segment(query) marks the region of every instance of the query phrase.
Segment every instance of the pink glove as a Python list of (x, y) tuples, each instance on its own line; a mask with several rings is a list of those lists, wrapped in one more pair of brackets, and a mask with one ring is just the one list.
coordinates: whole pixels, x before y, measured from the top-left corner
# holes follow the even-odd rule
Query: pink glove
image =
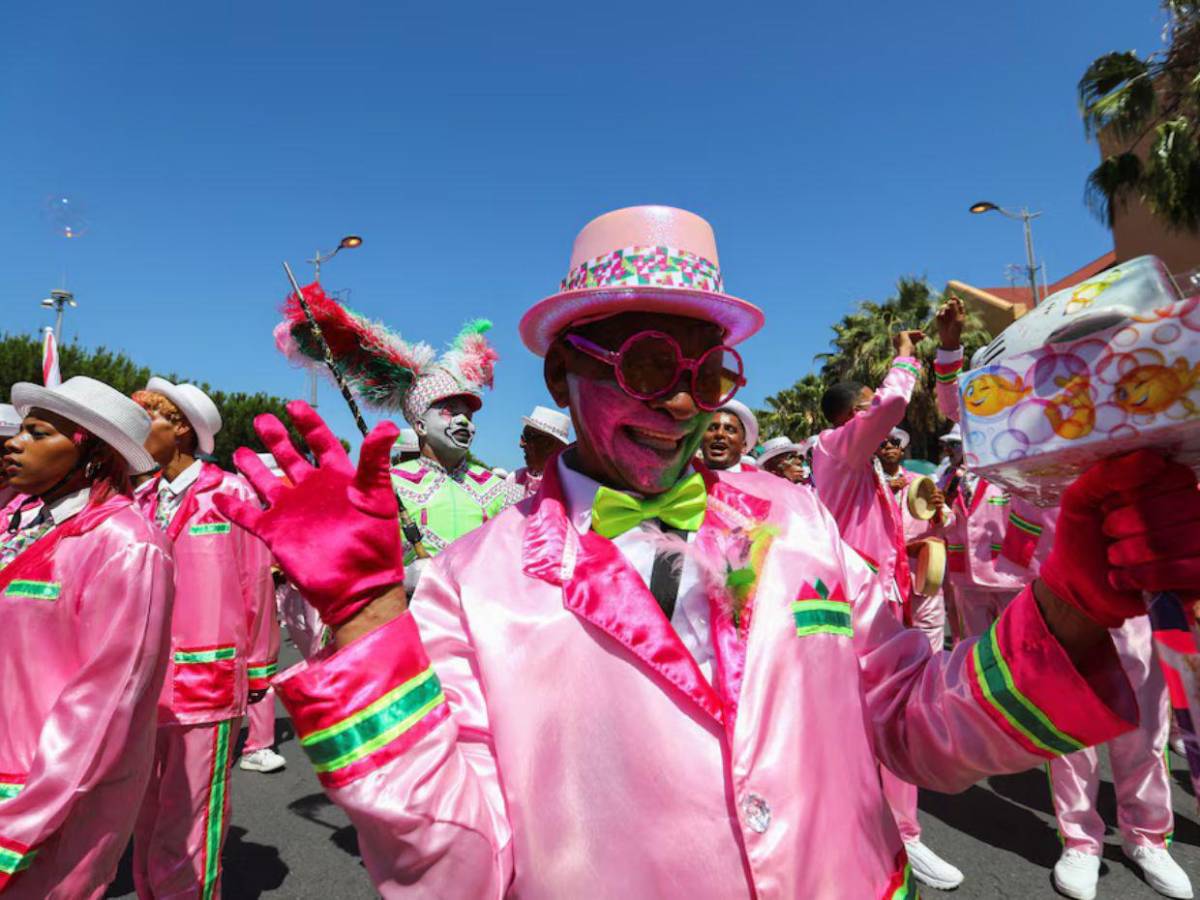
[(295, 400), (287, 405), (289, 416), (317, 458), (316, 468), (303, 459), (294, 447), (282, 422), (271, 414), (255, 418), (255, 430), (292, 483), (291, 487), (272, 474), (255, 454), (245, 447), (237, 449), (233, 460), (266, 504), (265, 510), (226, 494), (214, 498), (218, 511), (265, 542), (285, 573), (331, 628), (340, 625), (389, 588), (404, 583), (398, 508), (389, 475), (389, 454), (399, 432), (391, 422), (380, 423), (362, 442), (357, 473), (336, 437), (308, 404)]
[(1192, 592), (1200, 581), (1200, 496), (1192, 470), (1147, 449), (1095, 463), (1068, 488), (1062, 499), (1054, 546), (1039, 575), (1052, 592), (1107, 629), (1117, 627), (1126, 619), (1147, 612), (1141, 591), (1178, 590)]

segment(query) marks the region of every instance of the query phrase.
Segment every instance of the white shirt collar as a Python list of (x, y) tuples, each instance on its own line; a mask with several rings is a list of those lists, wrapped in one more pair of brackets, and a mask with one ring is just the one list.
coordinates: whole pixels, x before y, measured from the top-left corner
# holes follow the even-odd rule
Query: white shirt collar
[(601, 486), (597, 481), (569, 467), (564, 460), (565, 454), (560, 454), (556, 463), (561, 484), (566, 514), (580, 535), (591, 529), (592, 507), (595, 495)]
[(174, 496), (180, 495), (196, 481), (202, 469), (203, 464), (201, 460), (195, 460), (191, 465), (169, 482), (164, 482), (166, 486)]
[(83, 510), (89, 501), (91, 488), (88, 486), (70, 494), (65, 495), (47, 505), (48, 513), (56, 526), (62, 524)]

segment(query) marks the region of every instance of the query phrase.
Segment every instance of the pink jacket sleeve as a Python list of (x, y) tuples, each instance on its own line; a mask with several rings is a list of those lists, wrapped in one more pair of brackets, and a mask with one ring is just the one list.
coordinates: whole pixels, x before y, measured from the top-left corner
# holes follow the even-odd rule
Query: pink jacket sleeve
[(961, 347), (951, 352), (938, 348), (934, 364), (937, 406), (941, 416), (958, 423), (961, 419), (958, 379), (963, 367), (963, 351)]
[[(281, 634), (276, 610), (274, 584), (271, 574), (271, 558), (269, 549), (263, 542), (235, 525), (238, 540), (236, 546), (239, 577), (246, 610), (249, 641), (248, 678), (250, 691), (266, 690), (269, 686), (269, 680), (277, 671)], [(244, 491), (238, 492), (242, 499), (254, 500), (249, 485), (243, 485)]]
[[(78, 620), (79, 635), (94, 652), (63, 688), (41, 727), (37, 752), (22, 791), (0, 805), (0, 845), (24, 846), (34, 852), (71, 817), (76, 801), (98, 785), (122, 779), (139, 742), (148, 755), (154, 727), (155, 703), (164, 677), (173, 593), (173, 564), (162, 548), (144, 542), (129, 545), (93, 572), (88, 572)], [(144, 789), (144, 782), (127, 786), (135, 794)]]
[[(419, 896), (503, 898), (513, 872), (511, 831), (500, 786), (483, 690), (475, 675), (474, 651), (462, 622), (456, 588), (435, 561), (421, 578), (419, 633), (411, 611), (335, 653), (325, 651), (309, 663), (291, 669), (273, 683), (291, 714), (301, 740), (324, 786), (356, 826), (365, 865), (378, 890), (385, 898), (418, 888)], [(426, 649), (440, 661), (434, 673)], [(421, 872), (419, 886), (412, 885), (412, 872)]]
[(1030, 587), (1018, 595), (995, 624), (977, 640), (960, 643), (953, 652), (934, 654), (922, 633), (905, 628), (888, 611), (876, 581), (848, 547), (843, 549), (847, 571), (859, 571), (860, 587), (854, 607), (854, 638), (860, 661), (867, 710), (874, 729), (877, 755), (886, 766), (906, 781), (939, 791), (956, 792), (990, 774), (1022, 771), (1049, 758), (1105, 742), (1137, 725), (1137, 702), (1110, 641), (1085, 671), (1078, 670), (1047, 629)]
[(843, 461), (844, 465), (854, 468), (869, 463), (882, 441), (903, 419), (920, 371), (920, 362), (910, 357), (896, 357), (887, 375), (875, 394), (869, 409), (854, 416), (843, 425), (823, 433), (822, 441), (829, 453)]

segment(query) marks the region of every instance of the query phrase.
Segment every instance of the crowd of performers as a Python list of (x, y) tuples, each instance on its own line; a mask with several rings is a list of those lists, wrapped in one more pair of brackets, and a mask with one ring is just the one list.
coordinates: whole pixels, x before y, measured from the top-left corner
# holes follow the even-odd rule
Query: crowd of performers
[[(666, 207), (633, 207), (598, 217), (580, 232), (561, 289), (530, 307), (519, 325), (524, 345), (543, 359), (548, 401), (523, 418), (524, 467), (511, 474), (481, 466), (468, 453), (496, 357), (475, 321), (442, 357), (341, 309), (313, 286), (304, 293), (340, 368), (364, 401), (401, 413), (409, 428), (382, 423), (364, 439), (356, 466), (313, 409), (298, 401), (287, 409), (308, 450), (301, 456), (278, 418), (260, 415), (255, 427), (268, 453), (237, 450), (235, 475), (210, 462), (221, 413), (201, 389), (156, 378), (130, 397), (82, 375), (54, 387), (15, 384), (4, 420), (0, 591), (0, 895), (22, 898), (99, 898), (131, 838), (138, 897), (218, 897), (239, 726), (249, 725), (241, 767), (267, 773), (286, 764), (272, 746), (277, 693), (324, 788), (355, 824), (367, 873), (383, 896), (913, 898), (916, 880), (948, 890), (964, 875), (922, 842), (916, 789), (959, 791), (984, 777), (1047, 764), (1063, 848), (1053, 879), (1067, 897), (1095, 897), (1105, 825), (1097, 812), (1098, 745), (1110, 752), (1123, 851), (1164, 896), (1192, 897), (1189, 878), (1170, 857), (1169, 710), (1141, 591), (1193, 589), (1200, 581), (1200, 493), (1193, 472), (1149, 450), (1105, 461), (1080, 474), (1054, 510), (1035, 508), (965, 469), (957, 425), (941, 438), (945, 458), (929, 485), (902, 465), (909, 438), (900, 427), (921, 373), (916, 331), (895, 335), (895, 358), (881, 385), (835, 384), (821, 401), (829, 427), (806, 440), (760, 439), (754, 413), (734, 397), (747, 378), (735, 346), (763, 326), (761, 310), (724, 292), (712, 229), (697, 215)], [(953, 300), (938, 312), (937, 406), (957, 423), (963, 308)], [(291, 358), (325, 358), (293, 295), (275, 339)], [(305, 661), (278, 672), (281, 619)], [(401, 530), (399, 500), (417, 528)]]

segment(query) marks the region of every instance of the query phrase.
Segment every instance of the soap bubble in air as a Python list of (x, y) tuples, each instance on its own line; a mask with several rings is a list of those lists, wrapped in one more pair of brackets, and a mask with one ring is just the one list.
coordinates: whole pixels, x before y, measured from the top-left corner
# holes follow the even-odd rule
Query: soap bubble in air
[(47, 198), (44, 205), (44, 214), (55, 235), (71, 240), (79, 238), (86, 234), (90, 226), (85, 207), (75, 198), (64, 194), (57, 194)]

